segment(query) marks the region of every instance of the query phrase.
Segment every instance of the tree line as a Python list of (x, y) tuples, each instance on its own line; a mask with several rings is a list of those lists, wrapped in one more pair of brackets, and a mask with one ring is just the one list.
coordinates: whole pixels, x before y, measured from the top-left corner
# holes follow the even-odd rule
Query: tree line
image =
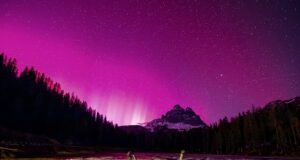
[(159, 128), (154, 132), (149, 132), (131, 133), (127, 135), (127, 144), (131, 144), (131, 148), (142, 148), (146, 150), (163, 151), (178, 151), (184, 149), (190, 152), (217, 154), (236, 154), (259, 155), (300, 155), (300, 97), (296, 97), (292, 102), (282, 101), (278, 101), (269, 104), (262, 108), (257, 107), (253, 107), (251, 111), (244, 112), (235, 117), (229, 119), (226, 117), (207, 127), (203, 128), (198, 128), (187, 131), (180, 132), (164, 128)]
[(0, 56), (0, 126), (26, 133), (32, 133), (38, 135), (43, 135), (55, 139), (64, 144), (77, 145), (100, 145), (98, 144), (109, 146), (115, 144), (117, 132), (116, 131), (117, 126), (105, 119), (107, 118), (89, 107), (86, 102), (82, 101), (73, 94), (65, 93), (63, 91), (58, 83), (54, 83), (50, 78), (36, 71), (33, 67), (31, 68), (26, 67), (22, 72), (18, 73), (15, 59), (7, 58), (3, 53)]

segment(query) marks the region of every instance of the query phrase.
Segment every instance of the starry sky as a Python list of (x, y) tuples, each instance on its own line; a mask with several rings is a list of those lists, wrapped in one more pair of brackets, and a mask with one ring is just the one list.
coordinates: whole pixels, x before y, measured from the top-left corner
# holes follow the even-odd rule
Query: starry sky
[(123, 0), (0, 0), (0, 51), (5, 53), (8, 57), (17, 58), (19, 71), (26, 66), (32, 66), (49, 76), (55, 81), (59, 82), (65, 91), (72, 92), (110, 120), (120, 125), (135, 124), (146, 122), (158, 117), (170, 109), (176, 104), (192, 107), (206, 123), (210, 124), (225, 116), (231, 117), (254, 106), (262, 106), (271, 101), (279, 99), (288, 99), (300, 95), (300, 1), (278, 0), (245, 1), (219, 0)]

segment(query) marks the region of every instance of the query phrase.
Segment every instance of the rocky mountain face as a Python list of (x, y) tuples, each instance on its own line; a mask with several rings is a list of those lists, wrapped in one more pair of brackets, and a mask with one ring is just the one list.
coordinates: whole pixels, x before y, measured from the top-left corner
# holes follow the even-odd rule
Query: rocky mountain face
[(164, 128), (180, 130), (188, 130), (194, 128), (202, 128), (207, 126), (195, 112), (189, 107), (185, 108), (186, 109), (183, 108), (179, 105), (175, 105), (173, 108), (164, 115), (161, 116), (161, 118), (152, 120), (151, 122), (146, 123), (145, 127), (151, 131), (153, 131), (158, 128)]

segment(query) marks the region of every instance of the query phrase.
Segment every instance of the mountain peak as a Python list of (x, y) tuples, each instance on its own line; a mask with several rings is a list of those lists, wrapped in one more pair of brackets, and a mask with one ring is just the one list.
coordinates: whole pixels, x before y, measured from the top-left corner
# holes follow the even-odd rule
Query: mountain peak
[(171, 109), (174, 110), (184, 110), (184, 108), (183, 108), (178, 104), (177, 104)]
[(194, 113), (195, 115), (195, 112), (191, 109), (193, 108), (188, 107), (184, 110), (187, 112)]
[(166, 112), (166, 114), (162, 115), (160, 119), (156, 119), (146, 124), (146, 128), (147, 128), (153, 131), (155, 128), (160, 127), (165, 127), (171, 129), (184, 130), (188, 130), (192, 128), (202, 128), (206, 126), (206, 124), (201, 120), (200, 116), (195, 113), (192, 109), (193, 108), (188, 107), (185, 109), (179, 105), (178, 104), (174, 106), (170, 111)]

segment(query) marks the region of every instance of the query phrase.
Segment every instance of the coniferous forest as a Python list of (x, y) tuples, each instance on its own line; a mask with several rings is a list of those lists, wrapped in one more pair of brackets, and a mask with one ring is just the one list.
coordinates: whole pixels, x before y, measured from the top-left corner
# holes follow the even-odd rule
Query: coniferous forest
[(142, 130), (135, 132), (126, 132), (112, 122), (107, 121), (105, 117), (89, 107), (87, 103), (82, 101), (74, 95), (63, 91), (59, 84), (54, 82), (48, 77), (32, 68), (26, 68), (22, 71), (18, 71), (15, 59), (7, 58), (4, 54), (0, 54), (0, 146), (16, 145), (25, 146), (87, 146), (97, 148), (112, 148), (128, 150), (129, 149), (139, 151), (177, 151), (184, 149), (189, 152), (220, 154), (274, 155), (300, 155), (300, 96), (287, 101), (275, 101), (263, 107), (253, 107), (251, 111), (246, 111), (230, 119), (225, 117), (218, 122), (204, 128), (192, 129), (188, 131), (179, 131), (162, 128), (158, 128), (153, 132)]
[(116, 127), (103, 116), (93, 110), (84, 102), (80, 100), (72, 94), (64, 93), (59, 84), (54, 82), (48, 77), (38, 72), (33, 68), (25, 68), (23, 72), (18, 73), (16, 66), (16, 60), (7, 58), (1, 53), (0, 60), (0, 122), (2, 127), (33, 134), (42, 135), (53, 138), (64, 144), (77, 145), (97, 145), (99, 144), (108, 146), (114, 144), (115, 137), (118, 137), (114, 131)]

